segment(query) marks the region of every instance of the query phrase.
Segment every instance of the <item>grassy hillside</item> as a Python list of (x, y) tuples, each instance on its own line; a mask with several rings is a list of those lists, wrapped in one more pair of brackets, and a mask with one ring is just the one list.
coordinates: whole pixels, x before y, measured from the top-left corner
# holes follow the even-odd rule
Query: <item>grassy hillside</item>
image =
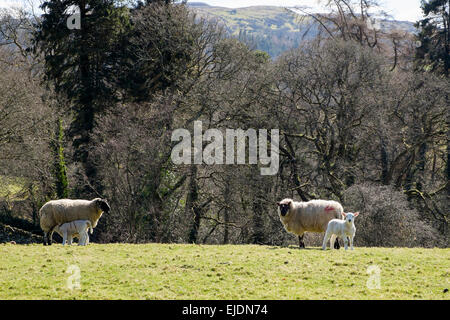
[[(450, 299), (450, 294), (443, 291), (450, 286), (450, 249), (363, 248), (357, 248), (353, 251), (322, 251), (317, 248), (301, 250), (292, 247), (287, 248), (245, 245), (210, 246), (163, 244), (146, 244), (140, 245), (116, 244), (63, 247), (59, 244), (48, 247), (40, 245), (21, 245), (1, 244), (0, 249), (0, 299)], [(375, 283), (367, 272), (372, 265), (380, 271), (380, 289), (367, 287)], [(80, 288), (76, 288), (78, 273)], [(75, 287), (69, 290), (70, 283)]]
[(282, 7), (268, 6), (255, 6), (243, 8), (230, 9), (230, 8), (207, 6), (199, 6), (194, 4), (190, 6), (201, 16), (219, 20), (225, 25), (229, 34), (249, 43), (257, 49), (268, 52), (272, 57), (276, 57), (284, 51), (298, 46), (302, 40), (303, 29), (299, 22), (297, 15)]
[[(312, 38), (317, 35), (318, 29), (315, 24), (309, 25), (313, 20), (305, 19), (301, 22), (298, 14), (286, 8), (274, 6), (254, 6), (234, 9), (230, 8), (211, 6), (200, 3), (189, 3), (189, 5), (199, 16), (212, 18), (221, 21), (226, 27), (230, 34), (252, 45), (257, 49), (268, 52), (272, 57), (276, 57), (286, 50), (298, 47), (301, 42), (305, 39)], [(410, 32), (414, 32), (413, 24), (409, 22), (391, 21), (383, 21), (380, 23), (382, 30), (388, 30), (397, 29)], [(309, 31), (305, 37), (305, 30)]]
[(195, 10), (200, 13), (217, 17), (224, 21), (231, 32), (236, 35), (239, 31), (239, 29), (245, 29), (251, 32), (261, 32), (266, 29), (269, 30), (284, 29), (297, 32), (298, 24), (295, 19), (295, 15), (282, 7), (266, 6), (256, 6), (232, 9), (230, 8), (206, 6), (207, 7), (195, 7)]

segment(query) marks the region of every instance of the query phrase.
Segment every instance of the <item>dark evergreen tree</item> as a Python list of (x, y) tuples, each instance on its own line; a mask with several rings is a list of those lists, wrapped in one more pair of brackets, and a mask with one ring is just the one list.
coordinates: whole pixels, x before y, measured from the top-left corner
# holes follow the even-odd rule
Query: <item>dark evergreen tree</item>
[(174, 88), (176, 84), (186, 77), (192, 64), (195, 42), (194, 28), (200, 26), (194, 23), (194, 18), (184, 5), (171, 5), (172, 1), (149, 1), (145, 4), (140, 4), (132, 12), (132, 30), (123, 41), (122, 45), (117, 51), (121, 59), (120, 68), (117, 72), (119, 76), (118, 84), (126, 94), (126, 99), (137, 101), (150, 101), (156, 92), (162, 92), (170, 87)]
[[(101, 184), (97, 178), (97, 171), (94, 159), (88, 155), (91, 147), (91, 135), (96, 124), (96, 115), (102, 112), (115, 101), (115, 92), (113, 84), (116, 64), (114, 50), (118, 41), (127, 32), (129, 25), (129, 9), (116, 0), (47, 0), (41, 6), (45, 13), (34, 35), (34, 51), (38, 54), (42, 54), (45, 58), (45, 79), (54, 86), (57, 93), (66, 96), (71, 103), (69, 111), (74, 113), (74, 119), (70, 127), (69, 133), (74, 149), (74, 160), (81, 163), (84, 172), (79, 174), (88, 178), (87, 183), (75, 192), (79, 195), (88, 196), (92, 194), (94, 188), (97, 194), (102, 192)], [(69, 11), (78, 8), (81, 25), (81, 29), (69, 29), (67, 19), (77, 11)]]
[[(450, 65), (450, 0), (431, 0), (427, 1), (422, 1), (422, 7), (424, 18), (415, 24), (420, 30), (418, 37), (420, 45), (416, 51), (416, 65), (417, 69), (431, 72), (443, 75), (448, 78)], [(450, 125), (449, 121), (450, 115), (450, 111), (447, 110), (447, 158), (446, 175), (449, 182), (450, 180)], [(447, 183), (447, 195), (450, 195), (450, 183)]]
[(418, 68), (422, 70), (436, 72), (444, 75), (448, 77), (450, 64), (450, 0), (431, 0), (427, 1), (422, 1), (421, 7), (425, 18), (415, 23), (421, 32), (418, 35), (418, 41), (420, 41), (420, 45), (417, 49), (416, 54), (416, 64)]

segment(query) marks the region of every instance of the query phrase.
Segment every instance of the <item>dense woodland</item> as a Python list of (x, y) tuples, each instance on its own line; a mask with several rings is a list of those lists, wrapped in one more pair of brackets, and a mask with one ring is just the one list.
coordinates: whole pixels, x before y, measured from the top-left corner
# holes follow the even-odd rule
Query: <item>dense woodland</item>
[[(48, 200), (60, 198), (107, 198), (113, 210), (101, 218), (92, 238), (95, 242), (247, 243), (281, 245), (296, 243), (296, 238), (285, 231), (278, 218), (276, 202), (289, 196), (297, 200), (332, 199), (340, 201), (346, 211), (360, 211), (355, 242), (357, 246), (449, 246), (450, 149), (449, 128), (450, 1), (432, 0), (423, 3), (424, 18), (417, 23), (418, 35), (410, 35), (370, 29), (367, 24), (369, 8), (377, 3), (363, 0), (329, 0), (332, 14), (312, 16), (320, 27), (314, 39), (301, 42), (298, 48), (286, 52), (275, 59), (228, 35), (221, 23), (197, 17), (184, 3), (157, 0), (132, 3), (114, 0), (48, 0), (42, 4), (45, 15), (37, 16), (26, 10), (2, 11), (0, 19), (0, 222), (39, 233), (39, 208)], [(275, 176), (261, 176), (260, 165), (174, 165), (171, 159), (173, 129), (184, 128), (192, 131), (196, 120), (203, 121), (203, 129), (280, 129), (280, 169)], [(80, 9), (81, 29), (68, 29), (66, 23), (74, 4)], [(309, 245), (321, 241), (320, 236), (310, 234)]]

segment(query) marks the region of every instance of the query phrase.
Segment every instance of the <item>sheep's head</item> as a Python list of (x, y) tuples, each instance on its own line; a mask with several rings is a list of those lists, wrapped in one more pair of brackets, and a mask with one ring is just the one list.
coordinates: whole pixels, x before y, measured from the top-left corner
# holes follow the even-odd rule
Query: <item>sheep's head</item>
[(110, 209), (110, 207), (106, 199), (102, 199), (98, 198), (94, 200), (96, 203), (99, 209), (105, 213), (109, 213)]
[(353, 223), (355, 218), (359, 215), (359, 212), (353, 213), (347, 213), (343, 212), (343, 214), (347, 223)]
[(291, 206), (293, 202), (293, 200), (289, 199), (285, 199), (277, 203), (281, 216), (285, 217), (287, 213), (288, 213)]

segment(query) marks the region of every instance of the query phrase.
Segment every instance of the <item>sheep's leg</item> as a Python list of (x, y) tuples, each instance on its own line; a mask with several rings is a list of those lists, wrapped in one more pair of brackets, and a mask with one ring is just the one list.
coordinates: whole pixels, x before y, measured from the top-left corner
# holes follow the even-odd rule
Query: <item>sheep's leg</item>
[(47, 244), (48, 239), (47, 232), (44, 232), (43, 245), (46, 246)]
[(353, 245), (353, 236), (351, 236), (349, 237), (350, 245), (351, 250), (354, 250)]
[(78, 244), (78, 245), (82, 245), (82, 246), (86, 245), (86, 230), (85, 232), (81, 232), (80, 236), (80, 240)]
[(305, 245), (303, 240), (304, 236), (304, 233), (303, 235), (299, 235), (298, 237), (299, 241), (299, 248), (305, 248)]
[(339, 239), (337, 236), (334, 242), (334, 248), (338, 250), (340, 249), (340, 246), (338, 238)]
[(332, 249), (332, 251), (335, 247), (333, 246), (335, 242), (336, 236), (335, 234), (331, 234), (330, 239), (330, 249)]
[(348, 250), (348, 237), (346, 236), (342, 237), (344, 238), (344, 246), (345, 250)]
[(329, 232), (326, 232), (325, 236), (324, 237), (322, 248), (324, 250), (326, 250), (327, 243), (330, 239), (331, 235), (330, 236)]
[(64, 246), (66, 244), (67, 238), (67, 232), (63, 232), (63, 240), (62, 245)]
[(68, 238), (68, 245), (72, 245), (73, 239), (73, 235), (71, 234)]
[(55, 231), (51, 230), (49, 233), (49, 236), (47, 241), (48, 245), (51, 245), (52, 244), (52, 240), (53, 232)]

